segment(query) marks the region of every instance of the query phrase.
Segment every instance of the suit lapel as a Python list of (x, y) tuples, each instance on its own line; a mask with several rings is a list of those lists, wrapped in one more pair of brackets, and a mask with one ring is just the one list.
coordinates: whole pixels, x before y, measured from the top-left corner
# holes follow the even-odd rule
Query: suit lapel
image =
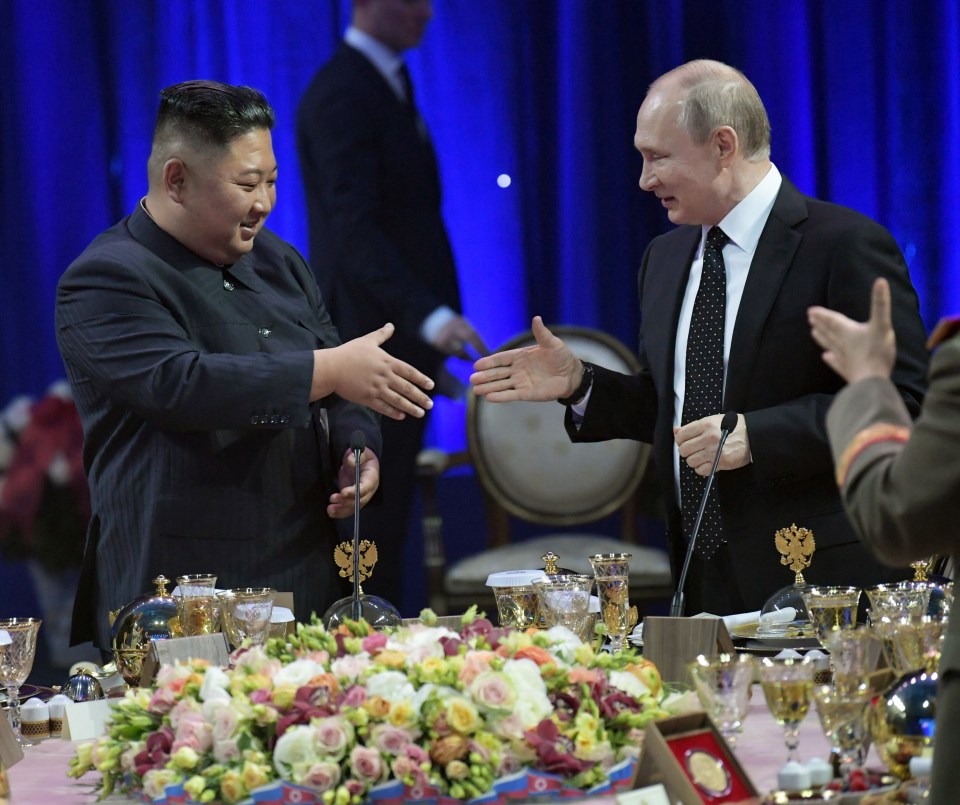
[(724, 410), (742, 410), (752, 368), (756, 359), (761, 335), (803, 236), (793, 228), (808, 216), (802, 194), (784, 177), (770, 215), (761, 235), (756, 252), (752, 260), (738, 312), (731, 344), (725, 387)]

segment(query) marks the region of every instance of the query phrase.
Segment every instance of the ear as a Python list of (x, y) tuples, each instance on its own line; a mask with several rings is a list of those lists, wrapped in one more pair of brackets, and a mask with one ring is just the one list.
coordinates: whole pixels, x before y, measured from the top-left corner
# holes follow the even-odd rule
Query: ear
[(739, 149), (738, 137), (736, 132), (731, 126), (721, 126), (714, 134), (714, 140), (715, 152), (723, 165), (728, 165), (736, 155)]
[(164, 192), (176, 203), (182, 203), (184, 188), (187, 180), (186, 167), (182, 161), (176, 157), (172, 157), (166, 161), (163, 167), (162, 175), (163, 187)]

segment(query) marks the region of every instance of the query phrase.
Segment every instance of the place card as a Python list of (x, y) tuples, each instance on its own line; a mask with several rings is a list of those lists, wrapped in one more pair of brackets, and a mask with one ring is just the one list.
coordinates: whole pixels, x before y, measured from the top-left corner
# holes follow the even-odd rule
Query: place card
[(758, 791), (705, 712), (697, 711), (652, 722), (646, 728), (635, 785), (663, 784), (671, 802), (679, 802), (683, 805), (719, 805), (723, 803), (739, 803), (759, 796)]
[(635, 789), (617, 794), (615, 801), (617, 805), (672, 805), (669, 798), (666, 790), (662, 784), (657, 784), (639, 789)]
[(218, 667), (226, 667), (229, 663), (229, 651), (225, 636), (221, 631), (212, 634), (191, 636), (152, 641), (147, 654), (143, 661), (140, 682), (140, 687), (149, 687), (153, 682), (160, 667), (165, 664), (173, 665), (178, 661), (185, 662), (194, 659), (203, 659)]
[(693, 686), (687, 665), (701, 655), (713, 660), (720, 653), (734, 654), (735, 650), (732, 640), (722, 619), (714, 616), (678, 617), (646, 616), (643, 625), (643, 657), (656, 665), (664, 682)]
[(104, 734), (112, 709), (121, 699), (117, 698), (110, 698), (81, 702), (65, 702), (61, 738), (73, 741), (91, 740), (99, 738)]
[(23, 759), (23, 751), (10, 724), (7, 719), (5, 712), (0, 711), (0, 759), (3, 767), (8, 769), (16, 763)]

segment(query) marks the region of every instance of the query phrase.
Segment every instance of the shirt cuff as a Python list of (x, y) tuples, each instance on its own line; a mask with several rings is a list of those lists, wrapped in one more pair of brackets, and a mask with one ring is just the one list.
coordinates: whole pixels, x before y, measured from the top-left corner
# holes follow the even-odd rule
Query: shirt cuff
[(428, 315), (420, 325), (419, 332), (421, 339), (430, 344), (435, 345), (436, 339), (442, 328), (450, 321), (457, 316), (456, 312), (448, 306), (444, 305), (437, 308)]

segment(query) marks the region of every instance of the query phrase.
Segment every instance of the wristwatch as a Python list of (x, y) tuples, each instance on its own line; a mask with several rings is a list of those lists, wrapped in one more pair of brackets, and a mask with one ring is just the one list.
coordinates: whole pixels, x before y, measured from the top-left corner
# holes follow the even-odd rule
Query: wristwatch
[(590, 389), (592, 385), (594, 376), (594, 368), (592, 364), (588, 362), (582, 362), (583, 369), (579, 385), (571, 395), (557, 400), (561, 405), (568, 406), (574, 405), (582, 400)]

